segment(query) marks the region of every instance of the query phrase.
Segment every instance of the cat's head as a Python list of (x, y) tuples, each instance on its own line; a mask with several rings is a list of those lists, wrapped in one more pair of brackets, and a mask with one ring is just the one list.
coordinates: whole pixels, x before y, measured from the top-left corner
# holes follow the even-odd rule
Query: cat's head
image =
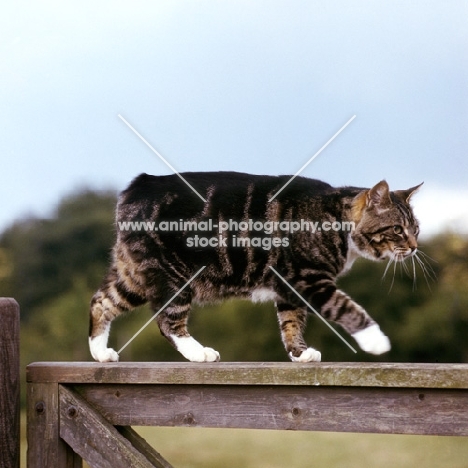
[(368, 259), (377, 260), (391, 259), (401, 261), (416, 253), (419, 230), (419, 226), (409, 203), (410, 198), (419, 188), (422, 184), (406, 190), (390, 191), (387, 182), (383, 180), (370, 189), (360, 193), (353, 201), (353, 218), (355, 222), (355, 229), (351, 235), (353, 241), (360, 254)]

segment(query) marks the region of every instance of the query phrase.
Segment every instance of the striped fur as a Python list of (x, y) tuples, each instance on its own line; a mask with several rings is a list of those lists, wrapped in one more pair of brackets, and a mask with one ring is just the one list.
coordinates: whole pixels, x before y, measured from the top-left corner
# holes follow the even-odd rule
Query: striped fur
[[(192, 302), (205, 303), (230, 297), (275, 300), (282, 340), (292, 360), (320, 360), (320, 353), (308, 347), (302, 336), (306, 323), (307, 312), (300, 300), (268, 267), (273, 267), (311, 304), (328, 320), (338, 323), (346, 331), (354, 336), (361, 346), (377, 354), (389, 349), (388, 341), (365, 310), (335, 286), (335, 279), (350, 267), (358, 255), (374, 260), (391, 258), (402, 260), (417, 250), (418, 225), (408, 201), (418, 187), (403, 191), (390, 192), (385, 180), (370, 189), (351, 187), (335, 188), (321, 181), (298, 177), (272, 201), (267, 201), (289, 180), (289, 176), (257, 176), (232, 172), (222, 173), (185, 173), (184, 178), (208, 200), (204, 203), (175, 175), (157, 177), (143, 174), (136, 178), (119, 198), (116, 214), (117, 238), (113, 251), (113, 261), (104, 282), (91, 301), (90, 320), (90, 346), (93, 357), (98, 361), (117, 360), (118, 354), (107, 348), (107, 338), (111, 322), (119, 315), (149, 301), (155, 313), (204, 265), (204, 271), (156, 317), (161, 332), (187, 359), (197, 361), (216, 360), (220, 357), (216, 351), (203, 347), (191, 337), (187, 329), (187, 322)], [(332, 230), (266, 233), (251, 231), (212, 232), (121, 230), (118, 223), (130, 221), (201, 221), (209, 219), (218, 222), (227, 220), (273, 222), (304, 220), (323, 222), (347, 221), (356, 223), (352, 232)], [(269, 248), (233, 246), (233, 241), (247, 238), (287, 238), (287, 245)], [(215, 247), (188, 246), (188, 238), (195, 236), (220, 236), (226, 241)], [(368, 334), (357, 334), (369, 328)], [(366, 344), (358, 341), (365, 336)]]

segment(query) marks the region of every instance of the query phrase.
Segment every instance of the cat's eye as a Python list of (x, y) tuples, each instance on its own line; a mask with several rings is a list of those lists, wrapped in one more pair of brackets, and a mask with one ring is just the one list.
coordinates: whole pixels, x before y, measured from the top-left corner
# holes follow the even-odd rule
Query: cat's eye
[(395, 234), (399, 235), (403, 233), (403, 229), (402, 226), (398, 225), (394, 225), (396, 226), (393, 226), (393, 230)]

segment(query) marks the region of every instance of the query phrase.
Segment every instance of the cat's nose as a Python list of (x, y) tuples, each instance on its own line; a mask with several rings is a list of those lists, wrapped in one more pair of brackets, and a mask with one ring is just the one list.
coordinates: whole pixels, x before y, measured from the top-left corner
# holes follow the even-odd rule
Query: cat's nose
[(408, 246), (411, 250), (412, 254), (413, 253), (417, 250), (417, 242), (414, 238), (410, 238), (408, 241)]

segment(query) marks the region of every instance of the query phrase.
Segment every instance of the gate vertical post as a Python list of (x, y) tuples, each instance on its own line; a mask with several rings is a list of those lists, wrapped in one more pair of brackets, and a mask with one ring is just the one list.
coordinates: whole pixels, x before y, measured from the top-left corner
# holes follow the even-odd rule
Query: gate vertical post
[(0, 466), (6, 468), (19, 468), (20, 464), (20, 373), (19, 350), (19, 326), (20, 316), (18, 303), (13, 298), (0, 298)]

